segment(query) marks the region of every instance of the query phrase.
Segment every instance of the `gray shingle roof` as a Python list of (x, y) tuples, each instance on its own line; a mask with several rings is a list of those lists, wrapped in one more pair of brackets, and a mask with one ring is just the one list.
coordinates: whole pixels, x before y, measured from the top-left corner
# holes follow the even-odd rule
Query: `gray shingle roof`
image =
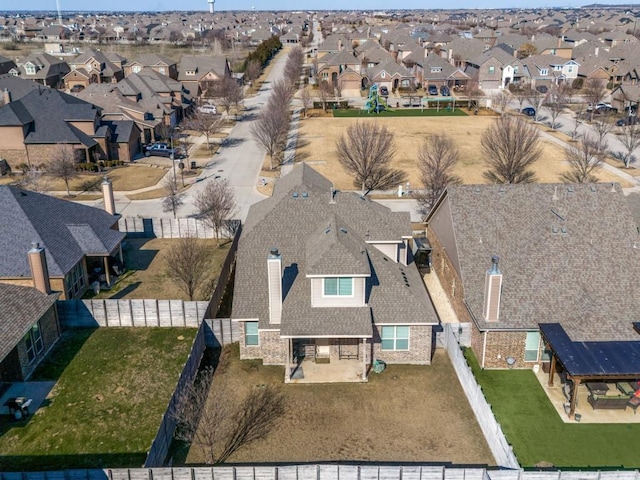
[(27, 254), (32, 242), (39, 242), (46, 250), (46, 255), (50, 276), (61, 277), (67, 273), (87, 254), (107, 255), (113, 252), (124, 238), (125, 234), (111, 228), (117, 221), (118, 216), (113, 216), (102, 210), (10, 186), (0, 186), (0, 224), (4, 225), (0, 232), (0, 277), (11, 278), (24, 277), (29, 278), (31, 274), (28, 263)]
[[(273, 196), (251, 207), (239, 242), (232, 319), (259, 319), (260, 328), (274, 328), (268, 324), (267, 255), (271, 247), (277, 247), (282, 254), (284, 295), (281, 333), (285, 335), (301, 335), (370, 336), (372, 319), (377, 323), (437, 323), (438, 320), (419, 273), (414, 265), (404, 266), (391, 260), (366, 241), (401, 241), (402, 237), (412, 235), (408, 213), (395, 213), (383, 206), (353, 193), (337, 192), (331, 196), (331, 182), (303, 163), (276, 183)], [(327, 273), (320, 260), (326, 259), (332, 273), (339, 268), (337, 259), (323, 249), (321, 237), (328, 225), (338, 225), (338, 237), (330, 241), (346, 250), (344, 262), (364, 275), (370, 272), (367, 306), (356, 308), (311, 308), (311, 280), (305, 276), (309, 271)], [(347, 235), (339, 231), (341, 225), (347, 230)], [(319, 248), (318, 253), (309, 250)]]
[[(482, 329), (533, 329), (540, 323), (560, 323), (573, 341), (638, 340), (631, 323), (640, 319), (640, 299), (637, 294), (637, 280), (640, 275), (640, 238), (629, 208), (618, 184), (595, 184), (575, 185), (532, 184), (497, 186), (454, 186), (447, 190), (455, 236), (456, 248), (466, 301)], [(500, 258), (499, 266), (503, 276), (502, 295), (499, 322), (486, 323), (482, 317), (485, 280), (485, 273), (491, 264), (491, 256), (497, 254)]]
[(47, 295), (31, 287), (4, 284), (0, 283), (0, 297), (2, 301), (2, 308), (0, 308), (0, 362), (6, 357), (24, 336), (27, 332), (54, 304), (59, 295), (58, 293)]

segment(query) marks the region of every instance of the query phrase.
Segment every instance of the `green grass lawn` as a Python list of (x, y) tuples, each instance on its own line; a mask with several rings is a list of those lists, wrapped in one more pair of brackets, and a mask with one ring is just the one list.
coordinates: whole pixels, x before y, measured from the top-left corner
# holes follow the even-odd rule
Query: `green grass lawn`
[(0, 471), (117, 467), (140, 467), (143, 463), (174, 389), (179, 375), (191, 349), (197, 329), (157, 328), (105, 328), (96, 330), (86, 329), (67, 332), (64, 339), (31, 378), (35, 381), (53, 380), (57, 382), (47, 402), (26, 422), (5, 422), (0, 425)]
[(468, 115), (461, 107), (451, 111), (443, 107), (439, 110), (432, 108), (421, 110), (420, 108), (410, 109), (393, 108), (390, 110), (377, 113), (369, 113), (365, 110), (359, 109), (337, 109), (333, 110), (333, 117), (372, 117), (376, 116), (383, 117), (401, 117), (424, 116), (466, 116)]
[(596, 468), (613, 469), (617, 468), (632, 469), (640, 467), (637, 442), (640, 437), (640, 424), (596, 424), (564, 423), (558, 416), (535, 376), (531, 370), (481, 370), (470, 349), (465, 349), (465, 355), (487, 400), (491, 404), (497, 420), (501, 425), (508, 441), (512, 446), (522, 467), (549, 464), (563, 469)]

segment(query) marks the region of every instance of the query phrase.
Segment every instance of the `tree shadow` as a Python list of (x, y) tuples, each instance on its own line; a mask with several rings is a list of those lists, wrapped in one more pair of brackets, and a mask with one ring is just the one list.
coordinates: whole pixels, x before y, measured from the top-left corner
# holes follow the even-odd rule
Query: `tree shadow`
[(113, 295), (108, 298), (112, 299), (121, 299), (136, 289), (141, 285), (141, 284), (140, 280), (129, 285), (123, 289), (119, 291)]
[(245, 142), (245, 139), (241, 138), (231, 137), (227, 137), (220, 142), (220, 146), (226, 148), (230, 148), (238, 146)]

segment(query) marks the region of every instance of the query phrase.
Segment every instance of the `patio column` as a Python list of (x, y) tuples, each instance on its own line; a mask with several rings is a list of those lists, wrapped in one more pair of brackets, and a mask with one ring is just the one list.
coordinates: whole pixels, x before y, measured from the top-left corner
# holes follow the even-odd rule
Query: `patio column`
[(554, 352), (551, 359), (549, 375), (548, 386), (554, 386), (554, 378), (556, 366), (556, 356)]
[(568, 414), (569, 419), (573, 419), (575, 414), (575, 408), (577, 400), (577, 396), (578, 388), (580, 385), (581, 379), (579, 378), (573, 378), (574, 386), (571, 398), (569, 416)]
[(363, 381), (367, 381), (367, 373), (366, 360), (367, 356), (366, 345), (366, 338), (362, 338), (363, 343), (363, 347), (362, 352), (363, 352), (362, 356), (363, 360), (363, 368), (362, 377)]
[(118, 256), (121, 263), (122, 264), (124, 265), (123, 253), (122, 248), (122, 243), (120, 243), (118, 247), (119, 251), (118, 252)]
[(290, 362), (291, 356), (291, 345), (292, 339), (287, 339), (286, 355), (285, 376), (285, 383), (286, 383), (290, 382), (291, 374)]
[(111, 286), (111, 282), (109, 269), (108, 260), (109, 257), (105, 255), (103, 262), (105, 274), (105, 277), (107, 285)]

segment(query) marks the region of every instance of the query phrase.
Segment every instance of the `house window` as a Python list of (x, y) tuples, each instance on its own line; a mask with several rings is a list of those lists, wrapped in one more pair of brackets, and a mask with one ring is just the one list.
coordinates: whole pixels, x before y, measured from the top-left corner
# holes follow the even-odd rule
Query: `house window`
[(67, 299), (73, 298), (79, 294), (85, 286), (84, 276), (82, 266), (82, 262), (79, 262), (69, 273), (65, 278), (65, 283), (67, 295)]
[(382, 71), (384, 72), (381, 72), (381, 78), (385, 78), (386, 76), (386, 72)]
[(328, 72), (322, 72), (322, 78), (323, 80), (327, 80), (328, 78)]
[(515, 66), (513, 68), (514, 73), (518, 73), (518, 68), (519, 67)]
[(139, 73), (142, 69), (142, 67), (138, 65), (136, 65), (132, 67), (132, 72), (135, 73)]
[(431, 72), (434, 73), (438, 73), (442, 71), (442, 68), (440, 67), (431, 67)]
[(381, 349), (391, 351), (409, 351), (409, 326), (382, 326), (381, 333)]
[(545, 76), (548, 75), (548, 69), (541, 69), (541, 75)]
[(43, 341), (40, 327), (38, 322), (28, 331), (24, 338), (27, 352), (27, 355), (29, 363), (33, 363), (38, 355), (44, 350), (44, 345)]
[(159, 69), (159, 73), (161, 74), (165, 74), (165, 69), (164, 67), (160, 67)]
[(574, 72), (573, 71), (573, 67), (572, 66), (568, 66), (567, 68), (567, 72), (570, 73)]
[(495, 67), (493, 66), (489, 66), (488, 68), (488, 72), (489, 74), (493, 74), (495, 71)]
[(255, 346), (259, 345), (258, 322), (245, 322), (245, 346)]
[(353, 278), (345, 277), (328, 277), (324, 278), (323, 289), (323, 296), (353, 296)]
[(36, 69), (35, 65), (31, 64), (26, 64), (25, 66), (25, 70), (26, 74), (31, 75), (35, 75), (36, 73)]
[[(540, 348), (540, 332), (527, 332), (525, 346), (525, 362), (534, 362), (538, 361), (538, 356)], [(542, 352), (541, 361), (548, 361), (550, 358), (550, 352), (546, 350)]]
[(556, 71), (560, 71), (562, 70), (562, 66), (558, 65), (556, 65), (555, 67), (554, 65), (554, 70)]

